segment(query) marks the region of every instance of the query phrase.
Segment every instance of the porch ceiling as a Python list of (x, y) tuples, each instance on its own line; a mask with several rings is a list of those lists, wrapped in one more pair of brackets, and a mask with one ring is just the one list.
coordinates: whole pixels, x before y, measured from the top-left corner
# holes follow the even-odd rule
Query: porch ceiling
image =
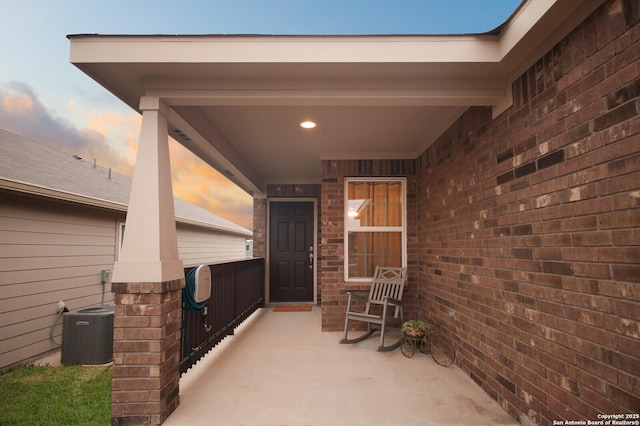
[[(589, 0), (581, 2), (525, 0), (508, 22), (493, 34), (447, 36), (123, 36), (71, 35), (71, 62), (137, 111), (142, 96), (158, 97), (171, 107), (169, 134), (248, 192), (257, 196), (264, 192), (268, 183), (318, 183), (320, 179), (320, 159), (387, 158), (416, 158), (469, 107), (477, 105), (492, 106), (496, 115), (511, 104), (511, 82), (604, 0)], [(316, 121), (317, 127), (311, 130), (302, 129), (298, 124), (305, 120)]]

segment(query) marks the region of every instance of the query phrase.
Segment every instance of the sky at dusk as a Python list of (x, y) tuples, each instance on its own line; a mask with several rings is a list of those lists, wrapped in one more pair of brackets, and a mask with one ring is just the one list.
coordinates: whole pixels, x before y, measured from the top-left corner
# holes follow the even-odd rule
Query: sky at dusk
[[(90, 161), (95, 158), (98, 164), (128, 175), (133, 173), (141, 116), (69, 63), (69, 34), (259, 34), (342, 35), (365, 34), (457, 34), (486, 32), (502, 24), (519, 5), (520, 0), (201, 0), (194, 1), (135, 0), (0, 0), (0, 50), (4, 56), (0, 64), (0, 128), (71, 154), (77, 154)], [(173, 185), (175, 195), (247, 228), (252, 229), (252, 198), (220, 174), (174, 141), (170, 140)]]

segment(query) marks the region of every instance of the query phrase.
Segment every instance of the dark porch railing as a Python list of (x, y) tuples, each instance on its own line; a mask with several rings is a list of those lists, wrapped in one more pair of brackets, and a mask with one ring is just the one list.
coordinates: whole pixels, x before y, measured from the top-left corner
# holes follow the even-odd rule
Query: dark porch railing
[(211, 296), (205, 309), (199, 312), (182, 309), (182, 336), (180, 374), (185, 372), (212, 348), (220, 342), (227, 336), (234, 334), (234, 329), (259, 308), (264, 306), (264, 259), (250, 259), (241, 261), (221, 264), (210, 265), (212, 279), (211, 286)]

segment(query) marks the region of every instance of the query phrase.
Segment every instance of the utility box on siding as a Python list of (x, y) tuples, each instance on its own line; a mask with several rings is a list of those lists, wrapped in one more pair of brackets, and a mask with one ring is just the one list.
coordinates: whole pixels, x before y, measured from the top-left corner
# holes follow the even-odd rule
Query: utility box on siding
[(61, 360), (62, 364), (104, 364), (113, 360), (113, 353), (114, 308), (110, 306), (97, 306), (68, 312), (63, 315), (63, 330)]

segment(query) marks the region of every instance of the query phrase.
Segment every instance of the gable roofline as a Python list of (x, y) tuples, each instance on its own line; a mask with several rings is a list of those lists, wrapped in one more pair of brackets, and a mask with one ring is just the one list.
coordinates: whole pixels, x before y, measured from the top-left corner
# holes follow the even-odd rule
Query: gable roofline
[[(83, 205), (118, 212), (127, 213), (128, 201), (131, 183), (131, 178), (97, 165), (95, 166), (77, 156), (70, 155), (7, 131), (0, 128), (0, 151), (4, 154), (0, 158), (0, 190), (9, 191)], [(252, 237), (251, 231), (174, 196), (174, 201), (176, 222), (184, 224), (223, 232)], [(59, 178), (61, 172), (77, 171), (84, 179)], [(46, 151), (47, 162), (37, 155), (37, 151)], [(106, 195), (102, 197), (95, 195), (103, 189)]]

